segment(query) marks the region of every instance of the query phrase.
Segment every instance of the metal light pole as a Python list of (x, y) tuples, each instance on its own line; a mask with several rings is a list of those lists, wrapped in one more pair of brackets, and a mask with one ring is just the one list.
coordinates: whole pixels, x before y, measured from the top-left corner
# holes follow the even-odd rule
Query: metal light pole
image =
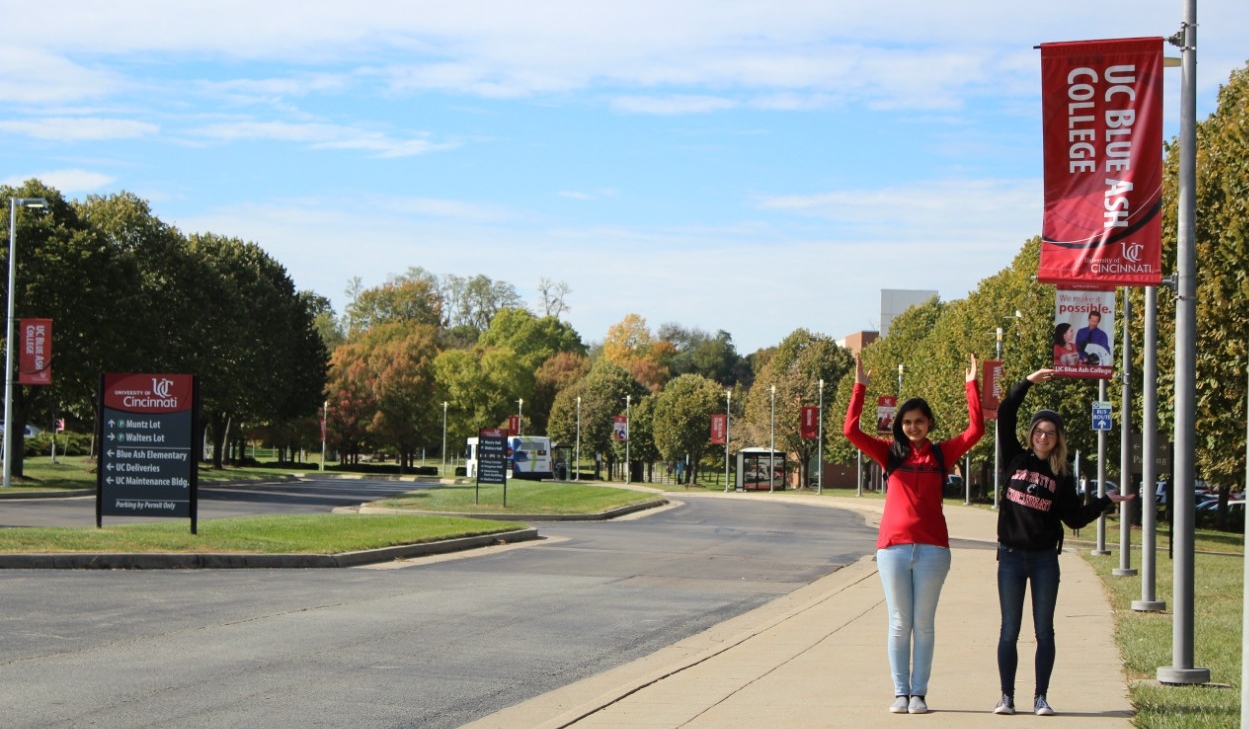
[(774, 491), (774, 466), (775, 444), (775, 398), (776, 388), (774, 384), (770, 388), (771, 415), (770, 418), (770, 438), (769, 461), (769, 489), (770, 493)]
[(448, 401), (443, 401), (443, 416), (442, 439), (442, 465), (440, 475), (445, 477), (446, 457), (446, 444), (447, 440), (446, 436), (447, 430), (447, 417)]
[(1131, 603), (1132, 610), (1142, 612), (1157, 612), (1165, 609), (1165, 602), (1156, 600), (1156, 527), (1157, 505), (1155, 494), (1156, 468), (1154, 457), (1157, 435), (1157, 374), (1156, 369), (1157, 325), (1157, 287), (1151, 286), (1145, 288), (1145, 324), (1143, 350), (1142, 475), (1142, 550), (1141, 573), (1141, 599)]
[[(1131, 374), (1129, 327), (1131, 312), (1129, 288), (1123, 287), (1123, 340), (1121, 344), (1122, 354), (1122, 400), (1120, 490), (1124, 495), (1131, 494), (1131, 401), (1132, 395), (1130, 378)], [(1120, 534), (1120, 566), (1112, 570), (1112, 576), (1136, 576), (1138, 571), (1131, 568), (1130, 549), (1131, 517), (1130, 502), (1122, 500), (1119, 504)], [(1144, 484), (1142, 484), (1142, 497), (1144, 492)]]
[(901, 398), (903, 382), (904, 364), (898, 364), (898, 395), (899, 399)]
[(631, 394), (626, 396), (626, 423), (625, 436), (626, 447), (625, 478), (626, 485), (631, 483), (630, 442), (631, 410)]
[(823, 403), (824, 381), (821, 377), (818, 382), (819, 395), (818, 418), (817, 465), (817, 494), (822, 494), (822, 479), (823, 467), (822, 454), (823, 432), (823, 417), (822, 413)]
[(518, 398), (518, 411), (517, 436), (521, 435), (523, 430), (523, 398)]
[(323, 417), (321, 427), (321, 439), (322, 443), (321, 454), (320, 471), (324, 473), (326, 458), (327, 423), (328, 413), (328, 399), (323, 403)]
[(11, 486), (13, 435), (12, 419), (13, 397), (13, 352), (15, 305), (17, 207), (42, 208), (48, 206), (45, 198), (10, 198), (10, 234), (9, 238), (6, 349), (5, 361), (6, 365), (4, 403), (4, 441), (2, 487), (7, 489)]
[[(1000, 489), (1000, 427), (998, 418), (995, 415), (994, 422), (994, 472), (993, 481), (994, 487), (993, 510), (999, 509)], [(999, 363), (1002, 358), (1003, 334), (1003, 327), (996, 327), (996, 359)]]
[(730, 457), (730, 451), (731, 405), (731, 398), (732, 390), (726, 390), (726, 419), (725, 442), (725, 487), (724, 492), (727, 493), (730, 487), (730, 465), (729, 461)]
[(1177, 39), (1180, 46), (1182, 66), (1177, 250), (1176, 259), (1176, 290), (1174, 425), (1175, 468), (1173, 550), (1173, 665), (1157, 669), (1157, 678), (1161, 683), (1187, 685), (1205, 683), (1210, 680), (1210, 669), (1193, 667), (1195, 527), (1195, 508), (1192, 484), (1195, 475), (1196, 345), (1196, 63), (1197, 23), (1196, 0), (1184, 0), (1184, 20)]
[(581, 411), (581, 405), (582, 399), (579, 395), (576, 399), (576, 428), (575, 457), (576, 461), (574, 473), (574, 480), (579, 480), (580, 454)]
[[(1105, 485), (1106, 477), (1105, 461), (1106, 457), (1106, 430), (1098, 430), (1098, 436), (1097, 467), (1098, 497), (1104, 497), (1106, 489)], [(1106, 516), (1103, 512), (1097, 519), (1096, 536), (1096, 545), (1090, 554), (1102, 556), (1111, 554), (1106, 548)], [(1099, 402), (1106, 402), (1106, 380), (1102, 379), (1099, 382), (1099, 393), (1098, 398)]]

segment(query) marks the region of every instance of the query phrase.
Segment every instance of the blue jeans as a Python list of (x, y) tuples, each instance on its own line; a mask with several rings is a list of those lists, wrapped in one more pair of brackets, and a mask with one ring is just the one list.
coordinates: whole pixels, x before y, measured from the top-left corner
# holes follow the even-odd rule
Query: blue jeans
[(1002, 692), (1013, 696), (1018, 659), (1017, 644), (1022, 622), (1025, 590), (1030, 581), (1033, 620), (1036, 640), (1035, 673), (1035, 695), (1046, 695), (1055, 660), (1054, 616), (1060, 579), (1060, 572), (1057, 550), (1052, 548), (1037, 550), (1017, 549), (998, 545), (998, 588), (1001, 616), (1001, 625), (997, 653), (1000, 680)]
[(895, 695), (927, 695), (935, 642), (935, 614), (940, 593), (951, 564), (950, 549), (926, 544), (902, 544), (878, 550), (876, 556), (878, 571), (884, 590), (889, 615), (888, 652)]

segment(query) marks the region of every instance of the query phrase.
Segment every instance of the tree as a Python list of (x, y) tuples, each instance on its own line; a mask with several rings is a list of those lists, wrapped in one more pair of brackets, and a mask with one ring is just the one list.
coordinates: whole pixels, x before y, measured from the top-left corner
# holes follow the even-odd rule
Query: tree
[(667, 380), (669, 375), (668, 364), (676, 349), (668, 342), (654, 340), (644, 318), (636, 314), (629, 314), (610, 328), (603, 344), (602, 357), (629, 372), (653, 392), (657, 392)]
[(743, 360), (737, 353), (730, 334), (720, 329), (714, 337), (698, 329), (686, 329), (676, 324), (669, 323), (661, 326), (658, 333), (659, 339), (669, 343), (675, 351), (669, 366), (672, 375), (699, 374), (727, 387), (738, 381), (743, 367)]
[(550, 412), (559, 393), (587, 375), (590, 370), (590, 360), (586, 355), (570, 352), (559, 352), (545, 361), (536, 371), (533, 391), (530, 410), (534, 432), (549, 433), (548, 427)]
[(690, 467), (696, 471), (710, 440), (710, 426), (711, 414), (722, 411), (723, 390), (716, 382), (698, 374), (687, 374), (672, 380), (655, 398), (653, 418), (654, 443), (661, 456), (670, 461), (682, 460), (688, 456)]
[(410, 466), (417, 451), (432, 442), (439, 442), (441, 422), (441, 399), (437, 397), (434, 372), (436, 327), (426, 324), (393, 323), (370, 329), (366, 336), (367, 354), (366, 358), (367, 380), (371, 385), (376, 408), (368, 430), (378, 441), (394, 447), (399, 455), (401, 471)]
[(448, 329), (463, 326), (478, 332), (484, 332), (497, 313), (505, 308), (523, 308), (523, 302), (511, 283), (493, 280), (481, 274), (467, 278), (451, 275), (445, 276), (442, 283), (441, 293), (446, 309), (444, 326)]
[(346, 334), (348, 338), (358, 337), (373, 327), (391, 323), (408, 323), (438, 326), (442, 323), (442, 302), (435, 282), (423, 275), (416, 268), (416, 273), (410, 271), (409, 275), (392, 278), (382, 285), (374, 288), (356, 291), (346, 310)]
[(584, 451), (607, 456), (610, 465), (615, 459), (613, 448), (613, 428), (615, 415), (624, 415), (626, 396), (630, 396), (634, 402), (639, 402), (649, 391), (625, 369), (605, 359), (600, 359), (593, 367), (589, 375), (558, 394), (551, 410), (548, 434), (560, 443), (572, 443), (576, 436), (577, 411), (576, 398), (581, 397), (581, 443)]
[[(445, 350), (434, 360), (434, 371), (441, 392), (448, 403), (448, 438), (462, 439), (475, 436), (480, 428), (504, 426), (509, 415), (517, 412), (517, 401), (534, 389), (534, 372), (508, 347), (489, 347), (478, 345), (469, 350)], [(524, 428), (525, 432), (533, 432), (532, 428)]]
[(556, 282), (544, 277), (539, 280), (539, 291), (541, 299), (541, 310), (544, 316), (557, 318), (572, 308), (565, 302), (565, 297), (571, 293), (571, 289), (567, 283), (562, 281)]
[(818, 449), (818, 441), (801, 439), (801, 407), (818, 405), (820, 379), (824, 381), (826, 390), (835, 390), (846, 374), (852, 371), (852, 360), (848, 352), (825, 335), (812, 333), (805, 329), (798, 329), (785, 338), (764, 367), (747, 397), (746, 415), (749, 426), (760, 442), (771, 442), (773, 409), (772, 387), (775, 387), (775, 442), (778, 450), (795, 454), (799, 465), (800, 486), (808, 483), (810, 464)]

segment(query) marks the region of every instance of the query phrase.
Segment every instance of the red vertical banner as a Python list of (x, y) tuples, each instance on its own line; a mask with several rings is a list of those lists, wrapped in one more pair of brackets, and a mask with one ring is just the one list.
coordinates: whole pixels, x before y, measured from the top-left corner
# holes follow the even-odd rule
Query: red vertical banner
[(51, 339), (52, 319), (21, 319), (19, 326), (19, 340), (20, 344), (18, 385), (51, 385)]
[(710, 442), (714, 445), (722, 445), (726, 443), (727, 437), (727, 418), (726, 414), (711, 414), (711, 435)]
[(1002, 385), (1003, 369), (1003, 363), (999, 360), (986, 360), (982, 363), (983, 367), (981, 403), (983, 417), (987, 420), (995, 420), (1000, 403), (1004, 394)]
[(882, 435), (891, 434), (894, 420), (897, 408), (897, 397), (893, 396), (879, 396), (877, 403), (877, 434)]
[(628, 420), (626, 416), (622, 415), (614, 416), (613, 427), (613, 438), (618, 442), (624, 442), (628, 440)]
[(802, 406), (801, 411), (800, 434), (801, 439), (806, 440), (813, 440), (818, 439), (818, 432), (819, 428), (818, 417), (818, 408), (814, 406)]
[(1038, 281), (1047, 283), (1138, 286), (1157, 285), (1161, 280), (1161, 198), (1163, 174), (1163, 80), (1162, 37), (1041, 44), (1045, 207)]
[(519, 415), (510, 415), (508, 419), (508, 429), (509, 433), (516, 434), (520, 434), (521, 416)]

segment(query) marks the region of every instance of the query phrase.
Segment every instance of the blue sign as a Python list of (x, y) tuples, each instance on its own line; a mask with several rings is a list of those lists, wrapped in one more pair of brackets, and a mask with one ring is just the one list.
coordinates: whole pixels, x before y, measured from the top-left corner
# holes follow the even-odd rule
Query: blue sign
[(1111, 403), (1107, 401), (1095, 401), (1092, 406), (1092, 426), (1094, 431), (1111, 431), (1113, 422), (1112, 418)]

